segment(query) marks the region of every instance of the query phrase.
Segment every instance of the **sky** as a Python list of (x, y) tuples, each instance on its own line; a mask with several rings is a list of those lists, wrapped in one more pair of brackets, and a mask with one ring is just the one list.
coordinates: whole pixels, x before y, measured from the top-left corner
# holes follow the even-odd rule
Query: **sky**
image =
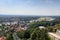
[(60, 16), (60, 0), (0, 0), (0, 15), (47, 15), (51, 16), (50, 15), (54, 16), (57, 15), (55, 16)]

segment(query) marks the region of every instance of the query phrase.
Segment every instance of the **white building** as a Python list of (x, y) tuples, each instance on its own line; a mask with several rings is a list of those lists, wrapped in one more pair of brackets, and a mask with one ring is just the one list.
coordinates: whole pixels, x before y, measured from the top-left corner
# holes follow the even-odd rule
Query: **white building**
[(13, 25), (19, 23), (15, 21), (13, 22), (2, 22), (2, 24), (7, 25)]
[(45, 29), (45, 27), (43, 26), (39, 26), (39, 29)]
[(57, 30), (56, 34), (59, 35), (60, 35), (60, 30)]
[(1, 27), (3, 25), (1, 24), (0, 24)]

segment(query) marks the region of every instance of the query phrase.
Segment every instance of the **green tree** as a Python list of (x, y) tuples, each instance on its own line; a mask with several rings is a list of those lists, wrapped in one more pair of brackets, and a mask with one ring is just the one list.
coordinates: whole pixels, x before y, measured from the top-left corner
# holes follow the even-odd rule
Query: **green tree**
[(15, 40), (13, 38), (13, 34), (12, 33), (8, 33), (6, 36), (6, 40)]
[(25, 39), (26, 40), (30, 38), (30, 32), (27, 30), (23, 31), (21, 31), (17, 32), (18, 37), (22, 39)]
[(19, 38), (23, 39), (24, 37), (24, 31), (18, 31), (17, 34)]
[(30, 32), (26, 30), (24, 33), (24, 37), (25, 39), (29, 39), (30, 37)]
[(31, 35), (31, 40), (50, 40), (49, 36), (46, 29), (41, 29), (41, 30), (37, 28), (36, 28), (32, 34)]
[(56, 25), (59, 30), (60, 28), (60, 23)]

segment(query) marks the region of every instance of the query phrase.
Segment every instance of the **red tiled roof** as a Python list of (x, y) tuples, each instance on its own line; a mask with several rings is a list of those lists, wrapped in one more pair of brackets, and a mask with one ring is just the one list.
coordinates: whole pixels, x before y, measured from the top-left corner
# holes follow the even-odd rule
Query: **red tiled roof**
[(6, 40), (6, 37), (2, 36), (1, 38), (0, 36), (0, 40)]

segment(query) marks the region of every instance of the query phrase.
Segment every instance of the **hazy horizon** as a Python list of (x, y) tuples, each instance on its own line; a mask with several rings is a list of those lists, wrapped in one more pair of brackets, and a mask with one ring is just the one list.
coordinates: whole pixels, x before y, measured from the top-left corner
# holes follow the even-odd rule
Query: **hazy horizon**
[(33, 15), (36, 16), (34, 15), (43, 16), (60, 16), (60, 0), (0, 0), (0, 15)]

